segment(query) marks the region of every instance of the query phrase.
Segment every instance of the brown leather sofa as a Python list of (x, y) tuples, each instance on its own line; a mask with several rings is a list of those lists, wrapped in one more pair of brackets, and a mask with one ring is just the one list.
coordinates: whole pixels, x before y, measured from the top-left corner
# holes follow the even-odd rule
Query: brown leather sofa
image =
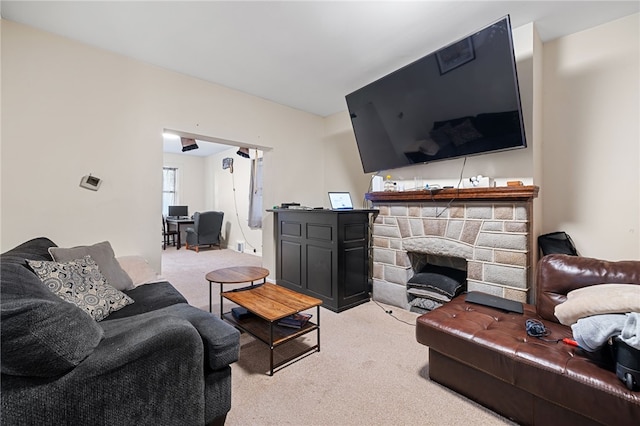
[(524, 322), (530, 318), (541, 320), (550, 332), (548, 339), (572, 338), (571, 328), (560, 324), (554, 315), (554, 306), (566, 300), (566, 294), (573, 289), (604, 283), (623, 283), (640, 284), (640, 261), (625, 261), (611, 262), (589, 258), (555, 254), (543, 257), (538, 264), (536, 305), (524, 304), (524, 314), (509, 313), (484, 306), (467, 303), (463, 294), (441, 307), (417, 318), (416, 337), (418, 342), (429, 346), (429, 378), (521, 424), (542, 425), (586, 425), (599, 424), (622, 425), (640, 425), (640, 392), (630, 391), (614, 372), (597, 365), (582, 349), (560, 343), (547, 342), (527, 335)]

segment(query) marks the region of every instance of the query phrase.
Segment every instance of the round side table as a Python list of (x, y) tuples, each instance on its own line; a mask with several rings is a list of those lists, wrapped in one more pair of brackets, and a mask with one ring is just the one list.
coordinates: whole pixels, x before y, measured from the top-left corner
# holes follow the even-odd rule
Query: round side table
[[(224, 292), (222, 287), (226, 284), (251, 283), (251, 286), (254, 286), (255, 281), (262, 280), (262, 284), (266, 282), (266, 278), (270, 272), (266, 268), (251, 266), (239, 266), (235, 267), (229, 267), (215, 270), (206, 274), (205, 278), (209, 283), (209, 290), (210, 312), (212, 312), (212, 287), (213, 283), (220, 283), (220, 293)], [(221, 294), (220, 296), (220, 318), (222, 318), (223, 310), (223, 299)]]

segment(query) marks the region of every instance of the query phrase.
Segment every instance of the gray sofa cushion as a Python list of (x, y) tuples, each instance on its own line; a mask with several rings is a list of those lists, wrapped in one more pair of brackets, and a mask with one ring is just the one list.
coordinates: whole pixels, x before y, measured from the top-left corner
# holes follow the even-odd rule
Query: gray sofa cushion
[(0, 322), (2, 338), (1, 353), (1, 370), (3, 374), (44, 377), (60, 375), (74, 367), (91, 354), (103, 336), (103, 330), (93, 319), (77, 307), (64, 301), (50, 291), (32, 271), (27, 267), (25, 259), (40, 260), (51, 260), (46, 249), (54, 243), (47, 239), (42, 238), (29, 241), (4, 254), (0, 258), (1, 267), (0, 278)]
[(139, 321), (145, 318), (161, 317), (166, 318), (173, 317), (186, 320), (198, 331), (204, 345), (204, 358), (208, 371), (220, 369), (238, 360), (239, 352), (239, 331), (229, 324), (208, 312), (201, 310), (186, 303), (180, 303), (157, 309), (128, 318), (112, 319), (110, 315), (107, 320), (101, 322), (107, 334), (115, 327), (120, 327), (124, 324), (130, 324), (132, 320)]
[(49, 239), (44, 237), (40, 237), (25, 242), (2, 254), (0, 257), (3, 263), (11, 263), (23, 265), (25, 264), (25, 259), (51, 261), (52, 259), (49, 253), (48, 249), (57, 245)]
[[(105, 319), (101, 323), (106, 330), (115, 325), (114, 322), (127, 321), (127, 317), (134, 315), (139, 317), (156, 316), (172, 316), (188, 320), (198, 332), (203, 339), (206, 364), (209, 370), (217, 370), (237, 361), (239, 353), (239, 333), (237, 329), (208, 312), (199, 309), (184, 302), (178, 302), (170, 305), (162, 306), (157, 305), (146, 312), (138, 312), (138, 300), (143, 304), (148, 301), (146, 297), (138, 296), (136, 303), (125, 307), (119, 311), (115, 312)], [(164, 295), (165, 299), (170, 300), (176, 296), (171, 293), (180, 294), (168, 283), (159, 283), (139, 286), (144, 288), (146, 294)]]
[[(72, 426), (155, 426), (204, 425), (205, 392), (202, 338), (187, 320), (158, 311), (115, 321), (103, 321), (99, 323), (104, 329), (104, 338), (98, 347), (84, 361), (64, 375), (54, 378), (23, 378), (15, 376), (2, 375), (1, 388), (1, 401), (2, 425)], [(210, 404), (216, 405), (217, 401), (211, 399)]]
[(67, 262), (90, 255), (94, 261), (98, 264), (101, 272), (104, 276), (109, 284), (119, 290), (129, 290), (134, 288), (132, 279), (126, 273), (115, 258), (115, 254), (110, 243), (107, 240), (102, 242), (88, 246), (79, 246), (71, 248), (51, 247), (49, 252), (54, 260), (58, 262)]
[(144, 284), (124, 293), (133, 299), (135, 303), (128, 305), (117, 311), (110, 314), (104, 321), (132, 316), (166, 307), (171, 305), (188, 302), (169, 282), (159, 282), (157, 283)]
[(166, 308), (166, 312), (170, 312), (174, 315), (187, 319), (196, 329), (203, 339), (205, 355), (205, 360), (208, 360), (208, 367), (212, 370), (216, 370), (224, 367), (238, 360), (239, 352), (240, 348), (239, 341), (240, 334), (238, 330), (226, 322), (208, 312), (199, 309), (187, 304), (179, 304)]

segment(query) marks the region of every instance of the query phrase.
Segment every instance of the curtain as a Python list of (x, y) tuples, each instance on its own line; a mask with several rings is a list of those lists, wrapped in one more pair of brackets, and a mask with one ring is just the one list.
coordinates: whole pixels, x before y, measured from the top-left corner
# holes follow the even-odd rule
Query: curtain
[(262, 229), (262, 203), (263, 181), (262, 175), (263, 163), (263, 158), (252, 160), (251, 174), (250, 191), (249, 216), (248, 224), (251, 229)]

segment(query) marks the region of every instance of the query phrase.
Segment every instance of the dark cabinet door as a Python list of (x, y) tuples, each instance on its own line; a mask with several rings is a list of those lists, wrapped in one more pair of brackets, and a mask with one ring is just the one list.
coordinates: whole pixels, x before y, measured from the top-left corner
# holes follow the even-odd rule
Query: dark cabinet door
[(373, 211), (367, 210), (343, 212), (327, 211), (291, 211), (273, 210), (277, 225), (276, 278), (278, 284), (323, 300), (323, 306), (334, 311), (339, 312), (369, 300), (369, 215)]
[(299, 221), (287, 220), (281, 220), (278, 225), (278, 231), (279, 237), (277, 241), (278, 245), (277, 252), (276, 279), (278, 283), (286, 284), (288, 288), (300, 290), (303, 285), (302, 265), (304, 261), (303, 256), (302, 225)]

